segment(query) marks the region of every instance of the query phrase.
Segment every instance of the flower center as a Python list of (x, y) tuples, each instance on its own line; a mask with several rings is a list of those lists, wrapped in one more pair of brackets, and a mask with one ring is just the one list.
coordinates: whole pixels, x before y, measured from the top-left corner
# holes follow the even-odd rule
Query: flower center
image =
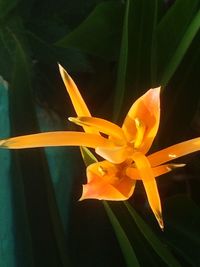
[(143, 122), (142, 120), (137, 117), (134, 119), (136, 130), (135, 139), (131, 140), (129, 144), (135, 149), (133, 150), (136, 150), (137, 151), (140, 147), (144, 139), (145, 132), (146, 130), (146, 126)]
[(105, 176), (108, 172), (107, 169), (102, 166), (100, 166), (99, 165), (98, 170), (101, 176)]

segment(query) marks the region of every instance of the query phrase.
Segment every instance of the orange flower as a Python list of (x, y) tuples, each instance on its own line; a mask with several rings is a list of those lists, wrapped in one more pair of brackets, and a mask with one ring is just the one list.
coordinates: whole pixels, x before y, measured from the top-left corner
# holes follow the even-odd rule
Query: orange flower
[[(87, 167), (87, 184), (83, 186), (83, 192), (81, 200), (90, 198), (104, 200), (126, 200), (133, 194), (135, 186), (136, 180), (142, 180), (147, 196), (149, 204), (161, 228), (164, 229), (160, 199), (155, 178), (176, 168), (184, 166), (184, 164), (169, 164), (167, 162), (187, 154), (200, 150), (200, 138), (189, 140), (159, 151), (148, 156), (146, 156), (153, 142), (158, 130), (160, 118), (160, 87), (149, 90), (134, 103), (130, 109), (121, 127), (109, 121), (100, 118), (92, 117), (75, 83), (66, 71), (59, 65), (60, 72), (78, 117), (74, 118), (69, 117), (69, 120), (83, 127), (85, 132), (77, 132), (73, 131), (63, 132), (62, 131), (41, 133), (0, 140), (0, 146), (3, 148), (16, 149), (51, 146), (84, 146), (95, 149), (96, 153), (102, 157), (105, 161), (94, 163)], [(101, 133), (105, 134), (102, 137)]]

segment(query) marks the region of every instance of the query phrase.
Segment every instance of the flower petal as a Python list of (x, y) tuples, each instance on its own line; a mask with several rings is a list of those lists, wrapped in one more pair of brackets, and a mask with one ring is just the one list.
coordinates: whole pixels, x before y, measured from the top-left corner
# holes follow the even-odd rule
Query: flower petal
[(64, 68), (59, 64), (59, 70), (64, 83), (68, 93), (70, 97), (75, 110), (78, 116), (91, 116), (86, 104), (83, 99), (74, 81), (73, 80)]
[(143, 185), (144, 185), (148, 200), (150, 206), (157, 220), (159, 225), (162, 230), (164, 229), (164, 225), (162, 217), (161, 204), (158, 190), (157, 186), (156, 181), (154, 178), (153, 180), (145, 181), (143, 179)]
[(157, 189), (157, 185), (155, 180), (153, 171), (149, 162), (147, 158), (142, 153), (138, 152), (137, 151), (134, 155), (134, 160), (140, 176), (143, 182), (146, 192), (149, 204), (158, 222), (161, 229), (163, 229), (164, 225), (163, 224), (162, 215), (161, 204), (159, 194)]
[(126, 141), (123, 131), (119, 126), (113, 123), (103, 119), (94, 117), (80, 117), (74, 118), (70, 117), (69, 120), (79, 125), (84, 127), (85, 126), (91, 127), (99, 131), (113, 138), (111, 139), (119, 145), (124, 145)]
[(122, 128), (128, 141), (136, 144), (137, 146), (136, 148), (143, 153), (146, 154), (150, 148), (153, 141), (157, 133), (159, 125), (160, 117), (160, 87), (152, 89), (149, 90), (133, 104), (128, 113), (123, 124)]
[[(74, 108), (76, 112), (77, 116), (91, 116), (90, 112), (79, 91), (75, 83), (71, 77), (63, 67), (59, 64), (59, 70), (64, 83), (71, 100)], [(92, 129), (87, 127), (83, 127), (84, 131), (88, 133), (93, 133), (100, 134)]]
[(12, 149), (31, 148), (37, 147), (60, 146), (84, 146), (92, 148), (95, 148), (99, 146), (106, 147), (113, 147), (112, 142), (107, 139), (102, 137), (99, 135), (81, 132), (75, 132), (71, 131), (71, 132), (62, 131), (59, 131), (55, 132), (49, 132), (34, 134), (15, 137), (7, 139), (0, 140), (0, 147)]
[(126, 175), (122, 174), (123, 170), (118, 166), (111, 163), (107, 161), (103, 161), (101, 162), (95, 163), (91, 165), (87, 168), (87, 177), (88, 183), (85, 185), (83, 185), (83, 192), (82, 196), (80, 200), (86, 199), (90, 199), (109, 200), (115, 201), (120, 200), (125, 200), (129, 198), (133, 193), (135, 186), (135, 181), (127, 177)]
[[(153, 173), (155, 177), (162, 175), (171, 171), (175, 169), (176, 168), (183, 167), (186, 165), (184, 164), (166, 164), (162, 165), (152, 168)], [(137, 180), (141, 180), (141, 178), (139, 174), (138, 169), (134, 167), (128, 167), (126, 170), (126, 175), (130, 177), (132, 179)]]
[(105, 147), (97, 147), (95, 150), (96, 153), (105, 159), (113, 163), (118, 164), (119, 164), (125, 161), (126, 159), (131, 158), (131, 157), (133, 153), (133, 148), (126, 146), (119, 146), (107, 147), (103, 146)]
[(200, 137), (186, 141), (182, 142), (164, 149), (163, 149), (148, 156), (148, 159), (151, 165), (152, 166), (156, 166), (164, 163), (169, 161), (183, 156), (200, 150)]

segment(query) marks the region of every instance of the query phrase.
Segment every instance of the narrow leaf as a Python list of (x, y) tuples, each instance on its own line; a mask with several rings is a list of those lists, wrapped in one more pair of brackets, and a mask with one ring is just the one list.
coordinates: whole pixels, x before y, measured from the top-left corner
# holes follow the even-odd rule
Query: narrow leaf
[(199, 10), (192, 20), (180, 42), (173, 56), (166, 67), (166, 68), (161, 79), (161, 83), (162, 85), (166, 85), (173, 75), (180, 63), (188, 49), (198, 31), (199, 31), (200, 27), (200, 10)]
[[(20, 185), (16, 194), (22, 198), (24, 216), (28, 225), (31, 242), (34, 258), (33, 262), (37, 265), (56, 265), (61, 263), (64, 266), (68, 266), (68, 260), (66, 255), (66, 251), (63, 228), (58, 210), (47, 162), (43, 151), (37, 150), (15, 151), (12, 153), (15, 165), (15, 178), (19, 183)], [(10, 87), (10, 113), (12, 134), (24, 134), (30, 131), (38, 132), (39, 130), (32, 94), (31, 82), (31, 67), (29, 55), (26, 50), (24, 44), (16, 33), (9, 29), (10, 35), (16, 47), (14, 61), (15, 63), (12, 72), (12, 79)], [(21, 217), (19, 213), (17, 217)], [(18, 218), (19, 222), (22, 218)]]
[(168, 266), (173, 267), (182, 267), (172, 254), (166, 247), (158, 238), (153, 232), (150, 228), (144, 221), (131, 206), (128, 202), (124, 202), (124, 204), (128, 210), (131, 216), (142, 233), (154, 250), (162, 259)]
[(104, 206), (106, 211), (114, 230), (120, 246), (126, 262), (126, 266), (129, 267), (139, 267), (140, 265), (137, 259), (136, 255), (130, 242), (125, 232), (119, 222), (117, 218), (113, 212), (109, 205), (106, 201), (103, 201)]
[(119, 57), (117, 75), (117, 79), (115, 91), (114, 110), (114, 121), (116, 121), (119, 115), (122, 105), (124, 98), (124, 93), (126, 85), (126, 73), (127, 69), (128, 49), (128, 32), (129, 12), (129, 0), (126, 0), (126, 5), (124, 17), (123, 27), (121, 45)]
[(55, 43), (56, 46), (65, 47), (65, 48), (72, 47), (80, 49), (91, 54), (97, 55), (103, 58), (108, 59), (114, 59), (118, 53), (119, 48), (122, 18), (122, 14), (121, 5), (120, 1), (108, 1), (98, 4), (96, 7), (86, 19), (75, 29), (60, 40)]
[(198, 10), (198, 0), (189, 0), (181, 1), (183, 0), (178, 0), (174, 2), (174, 3), (159, 23), (157, 27), (157, 58), (158, 64), (157, 68), (158, 74), (158, 78), (161, 82), (162, 79), (162, 85), (165, 85), (173, 75), (182, 59), (185, 53), (192, 41), (199, 28), (199, 16), (197, 12)]
[(124, 117), (127, 111), (127, 108), (131, 106), (133, 102), (133, 100), (140, 96), (142, 92), (146, 91), (151, 85), (153, 78), (155, 81), (156, 63), (156, 59), (155, 55), (156, 51), (155, 40), (155, 25), (157, 21), (157, 16), (158, 8), (157, 0), (148, 1), (142, 0), (129, 0), (130, 2), (129, 12), (128, 35), (128, 46), (129, 48), (128, 53), (126, 75), (126, 86), (124, 96), (124, 103), (122, 114)]
[[(14, 267), (16, 262), (16, 246), (15, 226), (13, 210), (12, 191), (12, 177), (10, 171), (11, 160), (10, 151), (6, 151), (0, 150), (0, 160), (1, 164), (0, 173), (0, 208), (1, 206), (0, 213), (0, 239), (1, 241), (0, 254), (3, 255), (0, 259), (0, 266), (5, 266)], [(0, 110), (1, 114), (0, 121), (0, 134), (1, 138), (6, 137), (10, 135), (10, 128), (8, 104), (8, 84), (3, 80), (0, 75)]]
[(157, 53), (156, 55), (157, 47), (157, 38), (156, 33), (157, 21), (159, 6), (158, 0), (155, 0), (154, 3), (154, 13), (152, 17), (153, 17), (152, 31), (151, 46), (151, 52), (150, 65), (150, 69), (151, 75), (150, 73), (151, 79), (151, 88), (152, 88), (156, 87), (157, 83), (156, 85), (157, 65)]
[(89, 165), (98, 161), (91, 151), (86, 147), (80, 147), (81, 154), (84, 162), (86, 166), (90, 166)]
[(1, 19), (5, 17), (13, 8), (15, 8), (19, 1), (20, 0), (1, 0), (0, 3), (0, 17)]
[[(199, 248), (200, 246), (200, 231), (199, 227), (200, 223), (200, 210), (199, 206), (197, 206), (195, 202), (187, 196), (183, 195), (177, 195), (167, 199), (165, 202), (165, 206), (166, 222), (167, 225), (165, 239), (168, 245), (179, 255), (188, 262), (188, 266), (199, 266), (200, 262)], [(198, 182), (197, 184), (196, 184), (198, 189)]]

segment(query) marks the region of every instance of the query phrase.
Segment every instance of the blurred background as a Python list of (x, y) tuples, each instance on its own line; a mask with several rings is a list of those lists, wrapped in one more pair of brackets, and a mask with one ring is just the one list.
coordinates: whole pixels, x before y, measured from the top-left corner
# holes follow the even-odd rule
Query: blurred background
[[(92, 114), (121, 124), (125, 115), (134, 101), (150, 88), (162, 85), (161, 102), (161, 126), (151, 152), (179, 142), (200, 136), (200, 0), (176, 0), (172, 1), (156, 0), (149, 1), (141, 0), (116, 1), (87, 0), (83, 1), (51, 0), (0, 0), (0, 138), (43, 131), (79, 129), (67, 121), (67, 117), (76, 116), (58, 71), (58, 61), (70, 73), (81, 92)], [(0, 267), (56, 266), (119, 267), (127, 266), (102, 202), (95, 200), (78, 201), (82, 190), (82, 184), (86, 183), (85, 167), (78, 148), (50, 148), (46, 149), (28, 149), (24, 151), (0, 151)], [(134, 195), (129, 201), (177, 260), (181, 266), (200, 266), (199, 250), (200, 246), (200, 154), (196, 153), (177, 160), (181, 163), (186, 163), (186, 167), (157, 178), (163, 209), (163, 213), (166, 226), (164, 233), (160, 232), (148, 206), (145, 193), (141, 184), (137, 185)], [(165, 263), (147, 240), (119, 201), (111, 205), (131, 243), (141, 266), (176, 266)]]

